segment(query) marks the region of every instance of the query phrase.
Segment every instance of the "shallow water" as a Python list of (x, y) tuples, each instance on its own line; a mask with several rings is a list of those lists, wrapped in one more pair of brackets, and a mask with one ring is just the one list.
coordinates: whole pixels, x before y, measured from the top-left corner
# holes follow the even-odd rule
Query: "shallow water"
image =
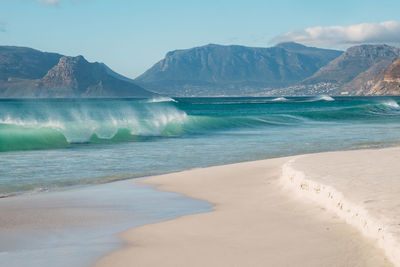
[(158, 174), (199, 167), (321, 151), (390, 146), (400, 144), (400, 116), (399, 97), (337, 97), (321, 96), (298, 98), (219, 98), (135, 99), (84, 99), (0, 100), (0, 195), (5, 196), (21, 193), (46, 191)]
[(0, 266), (38, 266), (42, 267), (59, 266), (88, 266), (101, 256), (110, 251), (122, 247), (123, 243), (114, 236), (117, 234), (136, 226), (158, 222), (189, 214), (208, 211), (211, 205), (203, 201), (192, 199), (179, 194), (154, 190), (152, 185), (134, 183), (130, 180), (113, 183), (51, 193), (4, 198), (0, 200)]

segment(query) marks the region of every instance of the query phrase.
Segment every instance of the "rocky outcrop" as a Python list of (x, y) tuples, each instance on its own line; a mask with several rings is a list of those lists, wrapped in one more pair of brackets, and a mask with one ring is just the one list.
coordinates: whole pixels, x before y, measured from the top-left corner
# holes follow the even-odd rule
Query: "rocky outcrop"
[(395, 61), (387, 68), (379, 72), (373, 77), (365, 82), (362, 87), (358, 90), (357, 94), (368, 95), (400, 95), (400, 58)]
[(387, 69), (384, 73), (383, 81), (385, 82), (392, 83), (400, 83), (400, 59), (398, 59), (388, 68)]
[[(389, 66), (400, 54), (398, 49), (387, 45), (361, 45), (359, 46), (355, 46), (348, 49), (340, 56), (319, 70), (313, 75), (305, 80), (304, 82), (309, 84), (323, 82), (331, 82), (345, 84), (357, 78), (357, 76), (374, 68), (380, 71), (383, 66)], [(379, 68), (375, 68), (378, 64)]]
[(323, 67), (310, 77), (304, 80), (301, 84), (309, 86), (315, 85), (321, 83), (330, 83), (334, 89), (329, 93), (334, 94), (364, 95), (368, 93), (368, 88), (371, 84), (371, 80), (376, 79), (376, 76), (391, 65), (400, 55), (399, 49), (386, 45), (361, 45), (348, 48), (341, 56), (340, 56)]
[(59, 60), (58, 64), (48, 71), (46, 75), (34, 85), (41, 91), (37, 96), (68, 97), (147, 97), (153, 95), (153, 94), (134, 84), (126, 80), (119, 79), (110, 74), (108, 69), (103, 63), (90, 63), (85, 60), (83, 56), (71, 57), (64, 57)]

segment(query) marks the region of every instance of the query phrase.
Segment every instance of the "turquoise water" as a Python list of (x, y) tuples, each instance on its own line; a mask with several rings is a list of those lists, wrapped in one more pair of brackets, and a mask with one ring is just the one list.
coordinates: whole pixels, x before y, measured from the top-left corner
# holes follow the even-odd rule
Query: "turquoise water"
[(46, 191), (164, 173), (192, 168), (322, 151), (390, 146), (400, 144), (400, 97), (335, 97), (321, 96), (298, 98), (180, 98), (174, 99), (164, 98), (148, 100), (144, 99), (106, 99), (0, 100), (0, 196), (8, 196), (21, 193)]

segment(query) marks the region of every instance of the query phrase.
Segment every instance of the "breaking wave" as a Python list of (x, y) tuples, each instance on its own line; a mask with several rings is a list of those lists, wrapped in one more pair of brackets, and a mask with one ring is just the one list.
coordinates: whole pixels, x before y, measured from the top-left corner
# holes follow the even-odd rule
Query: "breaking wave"
[(284, 102), (288, 101), (288, 99), (284, 97), (278, 97), (273, 99), (270, 101), (279, 102)]
[(320, 95), (322, 96), (318, 96), (314, 99), (318, 101), (320, 100), (329, 101), (334, 101), (335, 99), (328, 95)]
[(320, 96), (316, 96), (310, 99), (304, 101), (310, 102), (323, 101), (334, 101), (336, 100), (332, 97), (328, 95), (318, 95)]
[[(80, 144), (93, 144), (149, 140), (153, 138), (200, 134), (211, 134), (216, 131), (221, 131), (242, 128), (269, 127), (282, 127), (307, 124), (316, 122), (335, 123), (350, 120), (380, 120), (383, 116), (397, 120), (400, 115), (400, 107), (396, 101), (389, 99), (378, 102), (363, 102), (347, 105), (337, 101), (329, 103), (323, 103), (331, 100), (326, 96), (320, 96), (307, 103), (303, 101), (294, 101), (282, 98), (269, 99), (269, 105), (266, 101), (254, 99), (243, 100), (237, 99), (235, 105), (241, 105), (240, 109), (232, 105), (232, 100), (208, 100), (207, 114), (192, 101), (188, 104), (184, 99), (178, 102), (168, 98), (148, 101), (118, 100), (78, 100), (38, 102), (21, 101), (9, 102), (2, 102), (0, 109), (0, 151), (28, 150), (60, 148)], [(279, 105), (272, 103), (277, 101)]]
[(70, 102), (49, 103), (33, 105), (29, 103), (19, 103), (12, 105), (2, 105), (0, 109), (0, 151), (55, 148), (64, 147), (70, 144), (92, 143), (136, 140), (145, 137), (180, 135), (181, 126), (187, 119), (186, 113), (167, 103), (151, 104), (147, 103), (105, 102)]
[(399, 105), (396, 101), (392, 100), (388, 100), (383, 102), (382, 101), (382, 105), (384, 105), (388, 107), (396, 110), (400, 110), (400, 106)]
[(178, 101), (172, 98), (168, 97), (158, 96), (160, 97), (155, 97), (148, 100), (146, 101), (149, 103), (168, 102), (173, 102), (177, 103)]

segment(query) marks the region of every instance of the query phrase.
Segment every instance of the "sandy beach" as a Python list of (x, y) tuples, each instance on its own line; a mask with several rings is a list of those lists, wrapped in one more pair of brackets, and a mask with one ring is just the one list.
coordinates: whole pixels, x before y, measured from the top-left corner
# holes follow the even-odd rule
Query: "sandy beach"
[(399, 266), (400, 227), (398, 221), (400, 214), (400, 200), (398, 196), (400, 188), (399, 169), (400, 147), (373, 150), (360, 150), (311, 154), (195, 169), (141, 179), (134, 179), (64, 191), (3, 198), (0, 203), (0, 266), (121, 266)]
[(119, 235), (125, 243), (124, 248), (112, 252), (100, 259), (94, 266), (389, 266), (398, 265), (398, 248), (399, 226), (395, 222), (400, 214), (398, 197), (399, 183), (397, 178), (399, 147), (379, 150), (365, 150), (314, 154), (285, 158), (258, 161), (191, 170), (146, 179), (142, 182), (158, 185), (158, 189), (184, 194), (190, 197), (207, 201), (214, 204), (212, 212), (184, 216), (167, 221), (134, 228)]

